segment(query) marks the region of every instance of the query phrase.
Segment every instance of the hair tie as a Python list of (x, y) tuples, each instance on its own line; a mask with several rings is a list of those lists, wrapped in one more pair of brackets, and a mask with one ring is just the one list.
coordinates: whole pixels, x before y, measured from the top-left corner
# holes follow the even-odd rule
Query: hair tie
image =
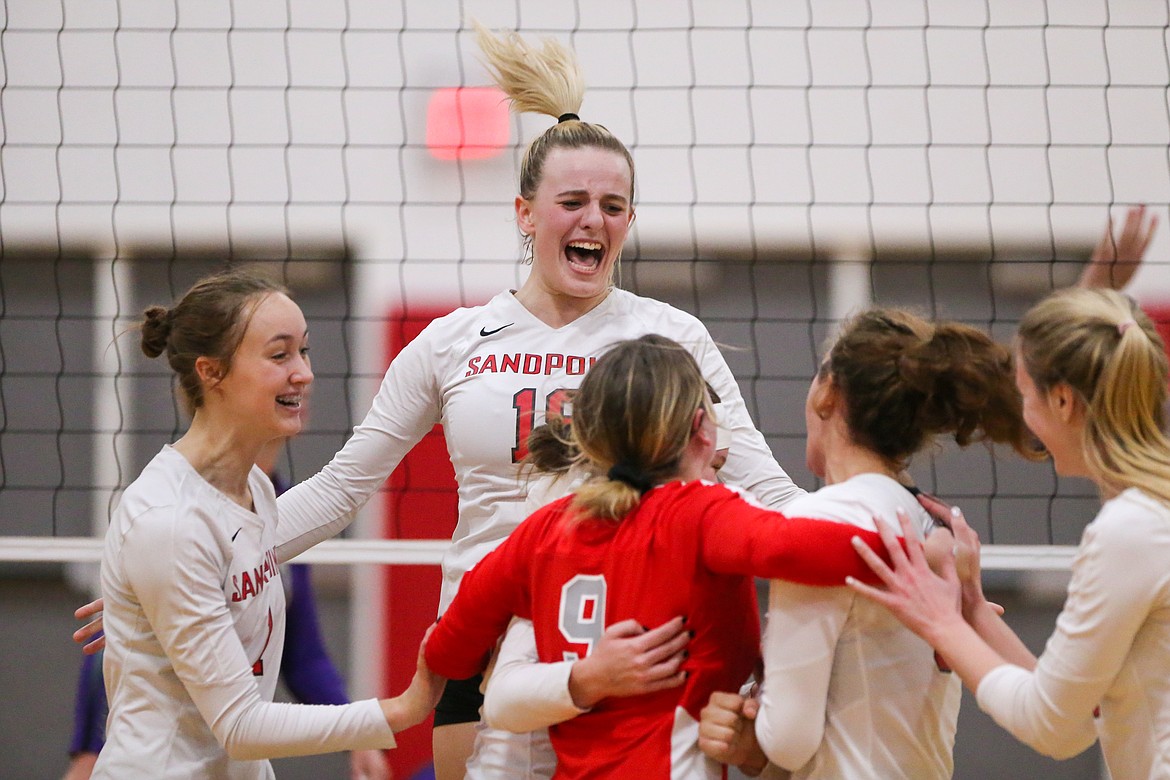
[(648, 475), (625, 461), (614, 464), (609, 470), (607, 476), (610, 480), (624, 483), (637, 490), (643, 495), (653, 487), (653, 482)]
[(1119, 336), (1123, 336), (1126, 331), (1131, 327), (1137, 324), (1133, 318), (1128, 318), (1118, 323), (1117, 328)]
[(580, 117), (575, 113), (569, 112), (561, 114), (558, 118), (558, 123), (562, 123), (567, 121), (574, 120), (580, 121)]

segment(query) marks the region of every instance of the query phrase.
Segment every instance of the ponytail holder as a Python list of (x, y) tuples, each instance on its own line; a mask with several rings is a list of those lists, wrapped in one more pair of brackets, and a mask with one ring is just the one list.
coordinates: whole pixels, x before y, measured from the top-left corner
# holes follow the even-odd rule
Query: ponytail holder
[(613, 481), (621, 482), (637, 490), (642, 496), (653, 487), (653, 482), (649, 476), (627, 462), (619, 462), (611, 467), (606, 476)]
[(1117, 328), (1119, 336), (1123, 336), (1129, 328), (1137, 324), (1133, 318), (1129, 318), (1118, 323)]
[(569, 112), (561, 114), (558, 118), (558, 124), (561, 123), (572, 120), (580, 121), (580, 117), (575, 113)]

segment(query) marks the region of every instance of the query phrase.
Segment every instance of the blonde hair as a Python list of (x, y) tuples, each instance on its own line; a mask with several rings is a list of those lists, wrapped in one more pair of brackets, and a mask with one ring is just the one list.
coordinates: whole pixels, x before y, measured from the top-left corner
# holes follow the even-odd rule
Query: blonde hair
[(1133, 300), (1113, 290), (1076, 288), (1055, 292), (1031, 308), (1021, 322), (1017, 342), (1023, 365), (1038, 391), (1046, 393), (1060, 383), (1069, 386), (1085, 404), (1085, 424), (1082, 446), (1085, 461), (1097, 485), (1116, 493), (1133, 486), (1170, 506), (1170, 444), (1163, 431), (1163, 410), (1167, 395), (1168, 362), (1164, 345), (1151, 320)]
[(573, 506), (583, 516), (619, 520), (636, 507), (646, 489), (676, 476), (690, 438), (695, 411), (701, 408), (712, 415), (707, 385), (693, 356), (679, 344), (662, 336), (650, 334), (638, 339), (620, 342), (607, 351), (590, 369), (573, 399), (572, 440), (597, 476), (577, 490)]
[(575, 118), (583, 103), (585, 88), (584, 79), (574, 53), (554, 39), (546, 38), (539, 47), (532, 46), (513, 30), (498, 36), (480, 24), (475, 22), (478, 44), (484, 56), (486, 67), (499, 88), (508, 96), (514, 111), (546, 114), (559, 120), (530, 143), (520, 167), (519, 194), (527, 200), (534, 197), (542, 178), (544, 165), (549, 153), (556, 148), (601, 148), (621, 155), (629, 166), (631, 181), (630, 199), (634, 194), (634, 161), (627, 147), (604, 127)]

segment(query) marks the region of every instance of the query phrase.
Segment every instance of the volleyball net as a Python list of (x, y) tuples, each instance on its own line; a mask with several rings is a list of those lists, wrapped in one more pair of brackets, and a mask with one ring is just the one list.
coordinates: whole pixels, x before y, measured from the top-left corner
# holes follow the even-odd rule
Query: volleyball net
[[(146, 304), (169, 302), (201, 274), (229, 263), (266, 263), (290, 285), (310, 321), (316, 377), (309, 431), (287, 446), (281, 474), (298, 482), (326, 463), (364, 413), (390, 356), (431, 318), (518, 285), (526, 272), (512, 215), (518, 161), (528, 141), (552, 120), (509, 116), (476, 58), (469, 20), (567, 41), (578, 51), (589, 87), (582, 117), (605, 125), (631, 146), (637, 165), (637, 222), (622, 262), (621, 285), (697, 314), (720, 344), (777, 459), (802, 487), (818, 487), (804, 465), (803, 399), (824, 342), (844, 316), (874, 302), (976, 324), (1007, 341), (1024, 309), (1047, 291), (1073, 282), (1111, 214), (1141, 202), (1165, 220), (1170, 199), (1170, 61), (1165, 4), (1077, 2), (780, 3), (636, 0), (498, 3), (352, 0), (343, 4), (41, 3), (7, 3), (0, 37), (3, 53), (0, 233), (0, 510), (3, 560), (91, 560), (118, 495), (158, 449), (186, 426), (164, 365), (141, 357), (129, 328)], [(977, 447), (960, 452), (942, 445), (914, 463), (921, 486), (961, 506), (986, 543), (986, 567), (1060, 569), (1099, 503), (1090, 485), (1057, 480), (1050, 467)], [(328, 543), (309, 555), (334, 562), (435, 563), (454, 524), (453, 484), (438, 430), (397, 471), (353, 537)], [(1129, 291), (1156, 313), (1170, 297), (1164, 224)]]

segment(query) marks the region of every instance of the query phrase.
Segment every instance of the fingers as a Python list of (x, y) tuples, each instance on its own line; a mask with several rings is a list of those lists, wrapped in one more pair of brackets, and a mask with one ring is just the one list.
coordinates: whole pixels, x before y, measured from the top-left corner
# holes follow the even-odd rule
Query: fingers
[(745, 700), (742, 709), (742, 716), (748, 720), (755, 720), (760, 710), (760, 704), (759, 699), (753, 697)]
[[(855, 550), (862, 559), (875, 573), (882, 581), (888, 583), (892, 577), (892, 572), (890, 568), (881, 557), (876, 554), (861, 538), (855, 536), (850, 540)], [(846, 582), (849, 583), (852, 578), (847, 578)]]
[(103, 628), (103, 622), (100, 618), (76, 630), (72, 635), (73, 641), (83, 645), (83, 652), (86, 654), (93, 654), (101, 650), (105, 645), (104, 635), (101, 633)]
[(705, 723), (709, 715), (713, 721), (725, 724), (734, 724), (742, 713), (746, 700), (739, 694), (721, 691), (716, 691), (711, 694), (707, 705), (702, 709), (702, 717)]
[(1118, 260), (1129, 262), (1136, 262), (1142, 259), (1150, 241), (1157, 223), (1156, 216), (1151, 218), (1149, 222), (1145, 222), (1146, 208), (1143, 204), (1128, 208), (1125, 222), (1121, 236), (1117, 243), (1118, 248), (1117, 255)]
[(701, 711), (699, 732), (701, 749), (711, 757), (724, 762), (732, 758), (731, 747), (741, 729), (741, 718), (740, 713), (743, 707), (743, 699), (735, 694), (717, 691), (712, 693), (707, 705)]
[(918, 503), (932, 516), (939, 525), (950, 528), (951, 520), (951, 507), (947, 504), (935, 496), (921, 491), (917, 496)]
[[(846, 585), (862, 596), (880, 604), (890, 607), (893, 602), (889, 591), (884, 590), (877, 587), (866, 584), (850, 576), (845, 579)], [(892, 574), (891, 579), (886, 581), (888, 585), (892, 583)], [(879, 577), (883, 575), (878, 571)]]
[(78, 608), (74, 613), (75, 618), (82, 620), (93, 619), (89, 623), (74, 632), (72, 638), (74, 642), (83, 645), (82, 652), (87, 655), (93, 655), (105, 648), (106, 642), (102, 632), (104, 625), (103, 615), (104, 601), (101, 597)]
[(1106, 226), (1091, 257), (1091, 262), (1106, 261), (1111, 260), (1115, 255), (1114, 224), (1112, 214), (1108, 214), (1107, 219)]
[(649, 632), (637, 621), (633, 619), (628, 619), (615, 623), (606, 628), (603, 636), (613, 638), (625, 638), (636, 637)]
[(685, 624), (680, 616), (671, 620), (659, 627), (645, 633), (639, 640), (647, 648), (644, 652), (646, 662), (656, 664), (681, 654), (689, 642), (691, 635), (690, 631), (684, 628)]

